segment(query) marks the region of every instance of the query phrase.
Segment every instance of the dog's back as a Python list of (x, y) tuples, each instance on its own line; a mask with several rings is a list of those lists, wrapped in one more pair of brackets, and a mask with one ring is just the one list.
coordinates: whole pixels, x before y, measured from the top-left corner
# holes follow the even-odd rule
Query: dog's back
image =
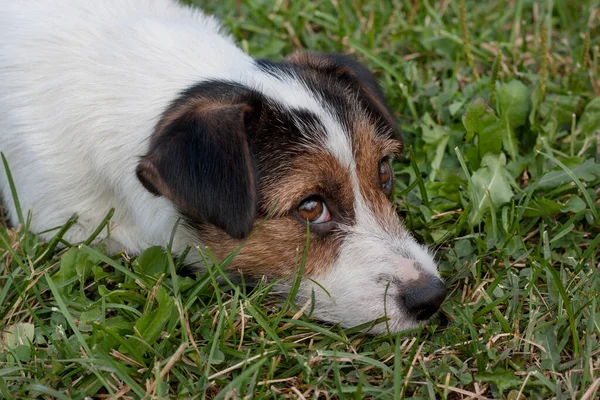
[[(134, 176), (138, 157), (146, 153), (146, 141), (162, 112), (181, 90), (202, 79), (235, 75), (231, 67), (247, 68), (252, 60), (236, 48), (228, 37), (220, 33), (218, 22), (200, 12), (168, 0), (109, 0), (97, 1), (58, 0), (24, 2), (0, 1), (0, 150), (7, 156), (24, 210), (33, 209), (32, 231), (38, 232), (60, 226), (74, 213), (79, 214), (80, 221), (66, 236), (76, 241), (90, 234), (112, 207), (118, 205), (114, 219), (123, 229), (116, 231), (119, 244), (134, 251), (153, 243), (164, 243), (170, 234), (150, 224), (168, 224), (170, 206), (163, 198), (155, 198), (141, 187)], [(4, 197), (12, 222), (16, 223), (16, 213), (6, 178), (3, 172), (0, 176), (0, 191)]]

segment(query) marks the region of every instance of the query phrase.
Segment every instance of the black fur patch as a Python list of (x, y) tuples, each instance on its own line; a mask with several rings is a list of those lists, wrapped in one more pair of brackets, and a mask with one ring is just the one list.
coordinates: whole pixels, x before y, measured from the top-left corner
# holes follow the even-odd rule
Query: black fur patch
[(320, 95), (322, 99), (336, 111), (341, 121), (348, 121), (356, 117), (356, 108), (354, 104), (357, 100), (365, 114), (369, 116), (378, 127), (377, 132), (386, 135), (390, 138), (401, 141), (401, 137), (396, 120), (388, 105), (384, 95), (373, 74), (359, 62), (349, 56), (339, 54), (317, 53), (297, 53), (280, 62), (273, 62), (266, 60), (257, 60), (257, 65), (264, 71), (275, 77), (286, 75), (296, 76), (303, 80), (310, 90)]
[(247, 140), (248, 131), (254, 129), (261, 111), (263, 100), (258, 93), (242, 86), (223, 82), (207, 82), (189, 89), (178, 98), (164, 114), (150, 142), (149, 152), (143, 157), (137, 169), (137, 175), (142, 184), (151, 192), (169, 198), (177, 207), (189, 223), (195, 224), (208, 222), (222, 229), (234, 238), (242, 238), (248, 235), (256, 215), (258, 192), (258, 181), (256, 163)]

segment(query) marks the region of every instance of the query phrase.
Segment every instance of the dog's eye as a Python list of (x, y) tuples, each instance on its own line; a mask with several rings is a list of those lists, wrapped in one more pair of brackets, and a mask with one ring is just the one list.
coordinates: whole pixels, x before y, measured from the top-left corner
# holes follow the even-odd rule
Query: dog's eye
[(393, 173), (391, 165), (389, 158), (386, 157), (380, 161), (379, 166), (379, 178), (380, 184), (383, 190), (386, 195), (391, 196), (393, 189)]
[(329, 211), (323, 200), (321, 198), (314, 196), (308, 198), (301, 203), (298, 208), (298, 212), (302, 219), (309, 221), (312, 224), (318, 224), (327, 222), (331, 220), (331, 216)]

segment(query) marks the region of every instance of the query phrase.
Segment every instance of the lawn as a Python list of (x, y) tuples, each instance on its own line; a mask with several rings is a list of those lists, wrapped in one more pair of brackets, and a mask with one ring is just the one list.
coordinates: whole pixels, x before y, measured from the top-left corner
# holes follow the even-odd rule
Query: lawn
[(57, 247), (70, 220), (51, 243), (43, 243), (27, 231), (28, 210), (22, 210), (22, 225), (8, 228), (0, 212), (0, 398), (223, 398), (409, 398), (471, 399), (598, 398), (600, 391), (600, 172), (600, 2), (593, 0), (509, 1), (443, 0), (273, 0), (205, 0), (195, 2), (223, 20), (243, 49), (258, 57), (280, 58), (297, 49), (348, 52), (366, 63), (376, 74), (398, 118), (406, 144), (406, 157), (395, 164), (397, 180), (395, 200), (401, 217), (418, 238), (433, 247), (450, 295), (432, 324), (412, 331), (376, 337), (313, 321), (290, 302), (273, 297), (268, 282), (253, 289), (217, 282), (228, 260), (193, 279), (176, 275), (182, 264), (166, 251), (153, 247), (135, 259), (82, 245)]

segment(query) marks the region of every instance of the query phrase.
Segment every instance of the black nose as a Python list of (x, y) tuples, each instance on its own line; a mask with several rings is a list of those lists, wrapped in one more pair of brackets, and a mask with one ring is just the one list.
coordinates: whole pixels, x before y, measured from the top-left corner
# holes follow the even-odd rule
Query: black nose
[(447, 291), (443, 282), (436, 277), (429, 277), (425, 279), (420, 278), (412, 286), (405, 287), (401, 296), (401, 300), (408, 312), (418, 320), (425, 320), (432, 316), (439, 308), (446, 296)]

